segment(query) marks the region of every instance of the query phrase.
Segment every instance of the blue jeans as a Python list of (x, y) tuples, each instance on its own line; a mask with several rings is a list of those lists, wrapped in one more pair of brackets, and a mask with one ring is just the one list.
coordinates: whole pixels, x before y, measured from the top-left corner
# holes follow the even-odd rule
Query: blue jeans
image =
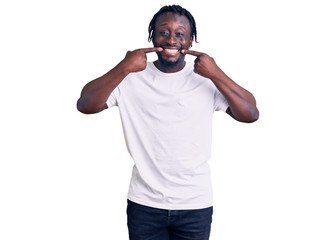
[(167, 210), (154, 208), (141, 205), (128, 200), (127, 213), (127, 221), (129, 233), (129, 239), (132, 240), (208, 240), (209, 238), (212, 220), (213, 208), (211, 207), (203, 209), (191, 210)]

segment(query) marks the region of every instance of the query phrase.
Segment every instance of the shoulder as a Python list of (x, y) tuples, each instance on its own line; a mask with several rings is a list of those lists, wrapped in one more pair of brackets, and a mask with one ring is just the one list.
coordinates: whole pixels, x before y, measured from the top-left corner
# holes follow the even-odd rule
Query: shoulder
[(211, 79), (204, 77), (199, 74), (195, 72), (194, 67), (194, 63), (187, 62), (186, 66), (186, 73), (185, 71), (186, 76), (187, 76), (192, 79), (193, 82), (198, 85), (198, 84), (202, 84), (203, 86), (207, 86), (207, 88), (215, 90), (216, 88)]
[(145, 76), (146, 77), (155, 75), (155, 67), (153, 63), (154, 62), (147, 62), (147, 65), (145, 69), (141, 71), (137, 72), (130, 73), (127, 77), (130, 79), (135, 78), (141, 78)]
[(139, 89), (140, 89), (145, 85), (146, 85), (150, 82), (152, 82), (155, 77), (155, 75), (149, 64), (148, 64), (146, 68), (143, 70), (138, 72), (134, 72), (127, 75), (118, 87), (122, 91), (133, 91)]

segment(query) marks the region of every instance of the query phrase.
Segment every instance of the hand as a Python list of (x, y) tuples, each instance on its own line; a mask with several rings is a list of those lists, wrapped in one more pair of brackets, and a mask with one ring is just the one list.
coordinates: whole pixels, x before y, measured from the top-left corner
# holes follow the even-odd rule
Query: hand
[(143, 48), (132, 51), (128, 51), (123, 61), (124, 61), (126, 65), (129, 72), (136, 72), (141, 71), (145, 69), (147, 65), (147, 59), (146, 54), (152, 52), (159, 52), (163, 51), (163, 48), (159, 47), (155, 47), (153, 48)]
[(220, 70), (220, 69), (217, 65), (214, 59), (208, 55), (204, 53), (198, 52), (196, 51), (183, 49), (181, 52), (184, 54), (189, 54), (197, 57), (194, 62), (195, 62), (194, 67), (194, 71), (200, 75), (204, 77), (212, 79)]

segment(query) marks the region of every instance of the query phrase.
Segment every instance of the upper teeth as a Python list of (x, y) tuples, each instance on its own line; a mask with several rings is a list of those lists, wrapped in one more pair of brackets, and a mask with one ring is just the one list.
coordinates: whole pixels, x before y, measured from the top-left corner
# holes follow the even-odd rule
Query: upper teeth
[(167, 52), (172, 53), (177, 53), (178, 50), (176, 49), (165, 49)]

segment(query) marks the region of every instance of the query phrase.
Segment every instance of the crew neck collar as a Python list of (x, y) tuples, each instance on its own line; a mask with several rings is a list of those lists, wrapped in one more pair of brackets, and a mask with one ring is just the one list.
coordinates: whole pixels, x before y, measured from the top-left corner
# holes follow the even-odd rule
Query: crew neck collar
[(168, 77), (172, 76), (176, 76), (184, 74), (191, 66), (192, 65), (188, 62), (186, 62), (185, 66), (179, 71), (171, 73), (167, 73), (163, 72), (156, 67), (154, 63), (155, 62), (148, 62), (148, 66), (155, 74)]

